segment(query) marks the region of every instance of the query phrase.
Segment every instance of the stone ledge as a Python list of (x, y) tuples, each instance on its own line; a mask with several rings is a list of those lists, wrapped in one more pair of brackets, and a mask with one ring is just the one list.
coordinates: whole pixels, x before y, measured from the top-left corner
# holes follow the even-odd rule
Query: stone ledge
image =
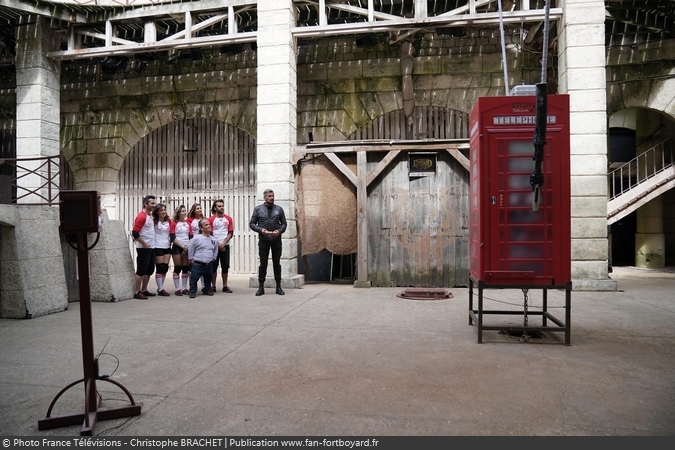
[(599, 280), (585, 279), (580, 280), (572, 280), (573, 291), (617, 291), (617, 286), (618, 284), (616, 280), (608, 279)]
[[(305, 280), (304, 275), (300, 274), (290, 277), (283, 277), (281, 284), (282, 288), (299, 288), (305, 284)], [(259, 283), (257, 275), (252, 275), (249, 279), (249, 288), (259, 288)], [(267, 277), (264, 284), (264, 288), (276, 288), (276, 283), (273, 277)]]

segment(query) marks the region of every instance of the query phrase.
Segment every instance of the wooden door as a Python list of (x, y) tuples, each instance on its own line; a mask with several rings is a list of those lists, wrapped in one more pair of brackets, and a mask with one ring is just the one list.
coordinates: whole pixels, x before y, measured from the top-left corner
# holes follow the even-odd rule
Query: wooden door
[[(465, 168), (444, 150), (435, 153), (437, 165), (434, 174), (410, 175), (408, 152), (401, 152), (368, 190), (368, 278), (374, 286), (439, 287), (467, 286), (469, 265), (468, 212), (469, 177)], [(417, 139), (459, 139), (468, 137), (468, 113), (437, 107), (416, 107), (413, 114), (413, 135)], [(404, 139), (406, 122), (401, 111), (395, 111), (372, 121), (349, 138), (355, 140), (380, 139)], [(384, 153), (368, 153), (368, 170), (372, 170), (384, 157)]]

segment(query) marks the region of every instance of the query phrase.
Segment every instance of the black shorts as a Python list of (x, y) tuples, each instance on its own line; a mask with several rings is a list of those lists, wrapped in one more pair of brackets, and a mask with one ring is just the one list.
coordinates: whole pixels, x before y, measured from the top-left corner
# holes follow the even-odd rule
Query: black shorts
[(213, 262), (213, 272), (217, 271), (219, 264), (222, 266), (222, 271), (227, 273), (230, 267), (230, 246), (226, 244), (225, 250), (221, 251), (219, 249), (217, 257)]
[(183, 247), (181, 247), (175, 244), (173, 244), (171, 248), (171, 254), (174, 255), (179, 255), (183, 253)]
[(155, 249), (151, 248), (136, 248), (137, 254), (137, 268), (135, 274), (139, 276), (151, 275), (154, 273), (155, 263), (153, 258)]
[(171, 253), (171, 250), (168, 248), (155, 248), (154, 251), (154, 255), (157, 256), (162, 256), (167, 255)]

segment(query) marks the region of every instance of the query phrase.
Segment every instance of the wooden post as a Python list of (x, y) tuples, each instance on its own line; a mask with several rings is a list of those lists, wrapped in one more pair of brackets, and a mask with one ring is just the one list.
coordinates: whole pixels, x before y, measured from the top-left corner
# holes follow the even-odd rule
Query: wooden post
[(366, 184), (367, 180), (367, 154), (365, 149), (356, 152), (357, 160), (357, 233), (357, 271), (358, 275), (357, 279), (354, 283), (354, 287), (367, 288), (371, 287), (371, 283), (368, 280), (368, 229), (366, 209), (367, 205), (367, 188)]

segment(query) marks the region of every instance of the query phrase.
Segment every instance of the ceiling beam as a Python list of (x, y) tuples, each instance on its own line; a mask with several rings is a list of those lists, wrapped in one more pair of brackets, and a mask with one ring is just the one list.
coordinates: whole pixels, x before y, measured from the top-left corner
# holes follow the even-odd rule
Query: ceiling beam
[[(297, 38), (332, 36), (357, 33), (393, 31), (415, 28), (419, 29), (449, 26), (492, 25), (499, 25), (499, 13), (478, 13), (472, 14), (449, 16), (441, 16), (429, 17), (424, 20), (397, 18), (397, 20), (381, 21), (366, 23), (355, 23), (337, 24), (325, 26), (309, 26), (292, 28), (293, 35)], [(542, 10), (531, 10), (529, 11), (512, 11), (503, 13), (503, 22), (507, 24), (544, 21), (546, 13)], [(550, 22), (562, 18), (562, 8), (551, 8), (549, 18)]]
[(71, 11), (67, 8), (62, 6), (41, 4), (36, 2), (32, 2), (25, 0), (0, 0), (0, 7), (8, 8), (23, 13), (39, 15), (48, 17), (72, 23), (86, 23), (86, 17), (82, 14)]
[(123, 45), (114, 45), (103, 47), (76, 49), (62, 51), (48, 52), (47, 56), (55, 60), (70, 60), (103, 57), (111, 55), (119, 55), (150, 52), (169, 50), (175, 50), (206, 47), (217, 47), (227, 45), (240, 43), (255, 42), (257, 39), (257, 32), (247, 32), (231, 35), (222, 35), (199, 37), (193, 37), (189, 40), (184, 38), (170, 41), (164, 40), (153, 43), (138, 43)]

